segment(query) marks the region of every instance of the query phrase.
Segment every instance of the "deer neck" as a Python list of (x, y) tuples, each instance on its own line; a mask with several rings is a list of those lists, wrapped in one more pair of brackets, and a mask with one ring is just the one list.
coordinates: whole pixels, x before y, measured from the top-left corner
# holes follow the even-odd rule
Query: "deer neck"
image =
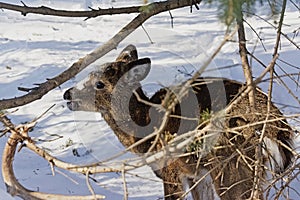
[(131, 87), (129, 87), (124, 84), (115, 89), (112, 95), (111, 100), (110, 112), (114, 118), (117, 123), (123, 123), (132, 121), (140, 125), (144, 126), (148, 123), (147, 118), (149, 114), (149, 107), (151, 107), (142, 102), (145, 101), (149, 101), (149, 97), (148, 99), (142, 90), (140, 85), (136, 85)]
[[(149, 110), (150, 106), (146, 105), (139, 100), (150, 101), (139, 86), (136, 91), (137, 96), (131, 91), (122, 90), (122, 94), (114, 94), (114, 98), (116, 98), (112, 100), (111, 110), (102, 114), (105, 120), (114, 132), (122, 144), (126, 147), (130, 146), (142, 138), (147, 134), (149, 134), (150, 130), (143, 128), (148, 125), (150, 121), (149, 114)], [(137, 152), (143, 152), (150, 147), (146, 145), (141, 145), (131, 150)]]

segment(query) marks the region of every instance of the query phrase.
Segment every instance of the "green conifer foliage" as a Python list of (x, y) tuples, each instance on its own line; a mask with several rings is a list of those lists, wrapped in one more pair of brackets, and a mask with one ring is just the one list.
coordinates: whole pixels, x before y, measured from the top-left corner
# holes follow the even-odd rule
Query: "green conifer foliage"
[(257, 9), (262, 7), (260, 6), (263, 6), (268, 5), (265, 7), (270, 9), (268, 13), (272, 16), (276, 16), (279, 12), (282, 5), (282, 1), (274, 0), (265, 0), (267, 1), (261, 0), (206, 0), (206, 2), (210, 4), (215, 3), (217, 4), (219, 13), (219, 16), (222, 22), (229, 26), (234, 22), (237, 20), (238, 21), (242, 20), (243, 16), (243, 14), (251, 13), (255, 13)]

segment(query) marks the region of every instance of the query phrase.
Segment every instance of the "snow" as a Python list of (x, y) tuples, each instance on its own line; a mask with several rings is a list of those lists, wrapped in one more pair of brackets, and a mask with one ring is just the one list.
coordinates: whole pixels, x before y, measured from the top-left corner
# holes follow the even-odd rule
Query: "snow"
[[(111, 52), (69, 81), (45, 95), (42, 99), (21, 107), (9, 115), (15, 124), (31, 121), (54, 104), (54, 108), (38, 121), (37, 127), (29, 134), (34, 138), (39, 140), (38, 145), (59, 158), (74, 163), (89, 163), (109, 158), (124, 149), (102, 118), (100, 114), (84, 112), (70, 112), (62, 98), (64, 91), (84, 79), (89, 72), (97, 68), (100, 64), (113, 61), (123, 47), (129, 44), (133, 44), (137, 46), (140, 57), (150, 57), (152, 61), (152, 68), (150, 74), (144, 82), (145, 87), (150, 96), (159, 85), (167, 85), (187, 79), (191, 73), (198, 69), (215, 50), (218, 45), (222, 42), (226, 28), (217, 18), (217, 9), (212, 6), (202, 5), (200, 11), (195, 10), (190, 14), (190, 8), (183, 8), (171, 12), (174, 19), (174, 28), (171, 28), (169, 12), (163, 13), (153, 17), (143, 24), (153, 43), (153, 45), (143, 29), (139, 28), (121, 43), (119, 48)], [(16, 87), (34, 87), (33, 84), (43, 82), (48, 78), (54, 77), (66, 69), (79, 59), (100, 45), (106, 42), (136, 15), (130, 14), (111, 16), (102, 16), (85, 21), (81, 18), (64, 18), (29, 14), (25, 17), (18, 13), (1, 9), (0, 15), (0, 86), (1, 99), (24, 95)], [(25, 148), (21, 152), (17, 153), (14, 167), (19, 181), (29, 189), (47, 192), (70, 194), (90, 194), (84, 176), (58, 169), (56, 175), (52, 175), (49, 164)], [(161, 199), (163, 195), (162, 183), (153, 173), (149, 167), (142, 167), (126, 175), (130, 199)], [(250, 27), (246, 25), (249, 52), (252, 52), (267, 65), (271, 59), (276, 32), (269, 24), (254, 16), (250, 16), (246, 19), (258, 32), (267, 51), (263, 47)], [(225, 45), (219, 54), (209, 66), (210, 71), (205, 72), (204, 75), (226, 77), (244, 82), (243, 73), (240, 65), (222, 70), (212, 70), (218, 67), (234, 65), (240, 63), (238, 54), (237, 43), (233, 41)], [(85, 9), (89, 6), (105, 8), (127, 5), (129, 1), (94, 0), (75, 0), (71, 1), (55, 0), (28, 0), (24, 2), (29, 6), (38, 6), (43, 5), (55, 8), (72, 10)], [(123, 191), (122, 178), (121, 174), (109, 173), (95, 176), (99, 182), (92, 184), (96, 192), (104, 195), (109, 199), (122, 199)], [(278, 62), (277, 74), (284, 74), (280, 67), (289, 73), (299, 73), (300, 59), (300, 51), (283, 37), (280, 46), (280, 59), (291, 64)], [(274, 90), (274, 100), (285, 114), (300, 114), (300, 106), (297, 102), (280, 83), (276, 83)], [(296, 44), (300, 45), (299, 28), (299, 12), (293, 5), (289, 4), (285, 17), (285, 23), (283, 30)], [(295, 82), (286, 77), (284, 80), (295, 95), (300, 99), (299, 88)], [(4, 184), (0, 182), (0, 199), (15, 199), (8, 195)], [(258, 76), (265, 69), (252, 59), (254, 76)], [(3, 150), (8, 135), (0, 139), (0, 151)], [(259, 9), (259, 13), (263, 18), (268, 18), (267, 13)], [(292, 184), (294, 188), (299, 188), (300, 184), (296, 179)], [(264, 83), (259, 86), (267, 92), (268, 83)], [(299, 122), (289, 121), (292, 125), (299, 129)], [(142, 1), (130, 1), (131, 5), (139, 5)], [(121, 158), (130, 158), (135, 156), (129, 153)], [(5, 2), (20, 4), (17, 0), (4, 1)], [(300, 197), (290, 191), (294, 200)], [(72, 155), (74, 151), (78, 153), (80, 157)], [(299, 81), (299, 76), (294, 79)], [(273, 19), (267, 19), (272, 23)]]

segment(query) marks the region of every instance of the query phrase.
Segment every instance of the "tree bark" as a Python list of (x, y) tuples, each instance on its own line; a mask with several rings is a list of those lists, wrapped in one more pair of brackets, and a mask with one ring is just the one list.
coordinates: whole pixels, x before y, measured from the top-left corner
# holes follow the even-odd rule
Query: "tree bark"
[(251, 88), (250, 89), (248, 94), (250, 106), (250, 108), (252, 112), (255, 111), (255, 85), (253, 82), (252, 70), (250, 64), (249, 66), (248, 56), (247, 58), (248, 51), (246, 47), (246, 40), (244, 28), (243, 19), (243, 14), (241, 11), (240, 16), (240, 18), (237, 18), (238, 33), (239, 49), (239, 53), (241, 58), (242, 66), (244, 73), (244, 74), (246, 81), (247, 87)]

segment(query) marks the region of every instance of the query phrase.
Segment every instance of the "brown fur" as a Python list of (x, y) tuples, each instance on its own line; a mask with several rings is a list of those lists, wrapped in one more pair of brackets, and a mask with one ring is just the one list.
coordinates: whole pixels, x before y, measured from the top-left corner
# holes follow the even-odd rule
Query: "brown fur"
[[(164, 88), (157, 92), (150, 98), (146, 96), (141, 88), (140, 81), (146, 77), (150, 69), (150, 59), (138, 59), (136, 48), (132, 45), (128, 45), (121, 53), (115, 62), (105, 64), (103, 70), (91, 73), (90, 78), (81, 90), (74, 88), (67, 90), (64, 95), (64, 99), (68, 100), (68, 107), (72, 110), (79, 110), (101, 112), (103, 117), (124, 146), (128, 147), (153, 132), (155, 127), (159, 127), (164, 113), (138, 100), (132, 91), (134, 90), (142, 100), (154, 104), (167, 106), (169, 102), (165, 99), (169, 90)], [(193, 154), (179, 158), (168, 159), (163, 161), (159, 160), (152, 167), (157, 176), (164, 181), (164, 187), (165, 199), (174, 199), (181, 198), (185, 191), (183, 185), (185, 179), (190, 187), (198, 180), (197, 174), (201, 174), (202, 169), (211, 170), (211, 175), (216, 190), (222, 200), (244, 199), (249, 198), (253, 187), (254, 174), (253, 169), (255, 157), (255, 148), (258, 138), (257, 131), (261, 131), (263, 124), (243, 128), (239, 134), (223, 131), (219, 136), (214, 148), (204, 157), (199, 162), (196, 168), (199, 157)], [(208, 110), (213, 113), (222, 109), (238, 95), (243, 85), (235, 81), (219, 78), (200, 78), (192, 84), (191, 89), (175, 107), (172, 114), (192, 118), (201, 118), (201, 113)], [(267, 97), (257, 89), (256, 96), (257, 113), (250, 113), (248, 100), (246, 97), (233, 107), (225, 121), (225, 127), (232, 128), (265, 120), (267, 112)], [(292, 131), (285, 120), (278, 120), (267, 124), (265, 135), (277, 144), (284, 162), (282, 170), (290, 164), (292, 157), (291, 152), (282, 146), (279, 142), (291, 147)], [(171, 117), (168, 122), (160, 139), (152, 151), (157, 151), (174, 137), (197, 128), (199, 121), (188, 120)], [(154, 137), (131, 149), (135, 153), (146, 153), (153, 143)], [(283, 115), (272, 103), (270, 120)], [(192, 192), (194, 200), (203, 198), (204, 191), (197, 191), (197, 187)], [(237, 149), (250, 159), (246, 163), (237, 153)], [(196, 97), (197, 102), (196, 109), (192, 103)], [(135, 66), (144, 66), (139, 73), (140, 68)], [(188, 151), (183, 149), (183, 153)], [(186, 112), (180, 108), (184, 108)]]

